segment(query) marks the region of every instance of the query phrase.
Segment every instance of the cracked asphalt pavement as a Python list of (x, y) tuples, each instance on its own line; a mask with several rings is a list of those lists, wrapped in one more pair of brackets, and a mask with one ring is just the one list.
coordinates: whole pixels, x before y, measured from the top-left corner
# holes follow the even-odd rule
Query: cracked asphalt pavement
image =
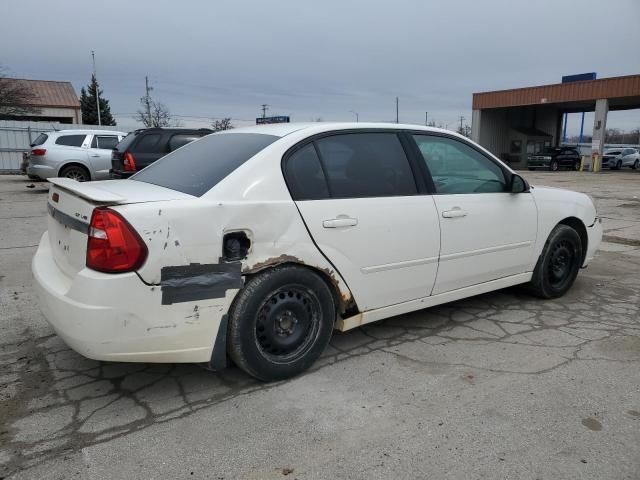
[(389, 319), (348, 332), (335, 334), (329, 349), (308, 373), (287, 382), (260, 384), (233, 367), (216, 374), (192, 365), (106, 363), (88, 360), (67, 348), (46, 323), (35, 302), (29, 263), (46, 224), (46, 183), (31, 183), (19, 176), (0, 176), (0, 478), (31, 479), (205, 478), (210, 479), (456, 478), (565, 479), (639, 479), (640, 467), (640, 173), (627, 171), (596, 174), (571, 172), (524, 172), (532, 183), (570, 188), (592, 194), (604, 220), (605, 240), (592, 265), (580, 273), (572, 290), (564, 298), (548, 301), (531, 298), (516, 287)]

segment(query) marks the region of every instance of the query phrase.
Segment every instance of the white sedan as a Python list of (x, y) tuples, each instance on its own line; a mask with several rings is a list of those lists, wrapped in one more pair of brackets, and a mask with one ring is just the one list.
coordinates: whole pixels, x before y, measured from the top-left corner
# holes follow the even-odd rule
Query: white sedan
[(57, 333), (78, 353), (97, 360), (139, 362), (204, 362), (215, 370), (224, 367), (227, 355), (242, 369), (261, 380), (285, 379), (306, 370), (327, 346), (334, 328), (343, 331), (392, 316), (515, 285), (528, 284), (529, 291), (542, 298), (560, 297), (572, 286), (580, 268), (588, 265), (602, 238), (602, 227), (590, 197), (571, 191), (533, 186), (486, 150), (453, 132), (411, 125), (314, 123), (255, 126), (212, 134), (178, 149), (127, 180), (79, 183), (69, 179), (53, 179), (48, 198), (48, 231), (43, 235), (32, 266), (42, 311)]

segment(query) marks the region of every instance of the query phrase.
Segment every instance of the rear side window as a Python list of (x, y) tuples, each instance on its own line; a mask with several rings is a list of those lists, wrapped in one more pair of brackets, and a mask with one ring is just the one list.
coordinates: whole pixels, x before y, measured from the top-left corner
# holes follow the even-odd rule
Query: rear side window
[(193, 134), (177, 134), (173, 135), (169, 141), (169, 151), (173, 151), (201, 137)]
[(415, 180), (408, 160), (398, 137), (395, 133), (355, 133), (337, 135), (318, 139), (316, 143), (327, 180), (329, 191), (332, 198), (346, 198), (400, 196), (415, 195), (417, 191)]
[(123, 152), (127, 150), (133, 142), (135, 139), (137, 135), (135, 132), (130, 132), (132, 133), (127, 134), (117, 145), (116, 149), (121, 152)]
[(55, 140), (55, 144), (60, 145), (78, 147), (82, 146), (85, 139), (86, 135), (64, 135), (59, 137)]
[(149, 134), (143, 135), (133, 147), (132, 150), (135, 153), (161, 153), (165, 151), (159, 144), (162, 135), (159, 133), (155, 133), (153, 134)]
[(310, 143), (295, 152), (286, 160), (285, 175), (290, 192), (294, 200), (316, 200), (329, 198), (329, 193), (327, 185), (320, 161), (318, 157), (313, 143)]
[(113, 149), (118, 143), (118, 136), (104, 136), (94, 135), (91, 146), (91, 148), (106, 149)]
[(34, 141), (31, 145), (32, 146), (38, 146), (44, 144), (48, 138), (48, 135), (41, 133)]
[(196, 196), (201, 196), (208, 191), (233, 171), (267, 146), (280, 138), (276, 136), (252, 133), (226, 133), (206, 136), (181, 148), (163, 157), (130, 178), (134, 180), (154, 184)]

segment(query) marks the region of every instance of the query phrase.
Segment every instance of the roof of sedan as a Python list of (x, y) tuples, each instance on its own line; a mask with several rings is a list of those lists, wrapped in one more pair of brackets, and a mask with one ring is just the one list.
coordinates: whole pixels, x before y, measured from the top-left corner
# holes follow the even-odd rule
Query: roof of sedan
[(442, 129), (413, 124), (384, 123), (380, 122), (308, 122), (306, 123), (284, 123), (248, 126), (225, 131), (225, 133), (239, 132), (254, 133), (258, 133), (282, 137), (301, 130), (313, 130), (313, 133), (321, 133), (325, 131), (352, 129), (394, 129), (417, 130), (455, 134), (455, 132)]

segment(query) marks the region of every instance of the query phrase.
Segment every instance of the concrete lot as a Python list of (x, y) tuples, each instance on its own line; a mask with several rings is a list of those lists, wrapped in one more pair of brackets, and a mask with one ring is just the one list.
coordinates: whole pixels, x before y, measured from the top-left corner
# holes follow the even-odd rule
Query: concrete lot
[(581, 272), (573, 289), (563, 299), (542, 302), (510, 289), (394, 318), (343, 334), (337, 333), (324, 357), (310, 372), (291, 381), (265, 385), (255, 382), (234, 367), (216, 375), (192, 365), (111, 364), (86, 360), (67, 348), (51, 331), (36, 306), (31, 285), (30, 261), (45, 226), (45, 184), (37, 182), (32, 190), (21, 176), (0, 176), (0, 478), (41, 479), (83, 478), (332, 479), (415, 478), (640, 479), (640, 172), (622, 171), (597, 174), (566, 172), (523, 173), (532, 183), (572, 188), (594, 195), (604, 222), (606, 241), (592, 265)]

